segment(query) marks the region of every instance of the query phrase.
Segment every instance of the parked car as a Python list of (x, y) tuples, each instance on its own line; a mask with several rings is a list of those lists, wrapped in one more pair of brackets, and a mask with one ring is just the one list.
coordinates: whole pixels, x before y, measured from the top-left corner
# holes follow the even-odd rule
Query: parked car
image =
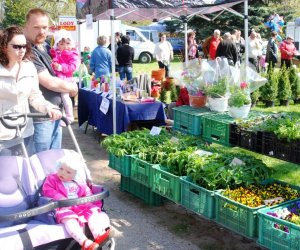
[(167, 42), (168, 40), (171, 44), (173, 48), (173, 52), (176, 53), (183, 53), (184, 49), (184, 38), (175, 38), (171, 37), (173, 38), (167, 38)]

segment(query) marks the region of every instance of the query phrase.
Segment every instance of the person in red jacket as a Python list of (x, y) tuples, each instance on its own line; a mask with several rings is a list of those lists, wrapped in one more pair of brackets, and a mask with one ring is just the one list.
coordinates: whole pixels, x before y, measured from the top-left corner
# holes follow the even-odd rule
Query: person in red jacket
[(280, 49), (281, 55), (281, 66), (282, 68), (284, 64), (287, 68), (291, 67), (293, 58), (297, 53), (295, 46), (293, 43), (293, 38), (290, 36), (288, 36), (286, 40), (282, 42), (279, 49)]

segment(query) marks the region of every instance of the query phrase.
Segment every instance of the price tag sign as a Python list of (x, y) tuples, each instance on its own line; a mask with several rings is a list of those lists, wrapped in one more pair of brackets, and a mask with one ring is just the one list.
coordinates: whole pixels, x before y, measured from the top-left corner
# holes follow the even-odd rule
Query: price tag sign
[(239, 166), (240, 165), (241, 166), (246, 165), (244, 164), (246, 163), (241, 160), (235, 157), (234, 158), (230, 164), (230, 166)]
[(101, 108), (99, 108), (102, 113), (105, 114), (107, 113), (109, 108), (110, 104), (109, 100), (107, 98), (103, 97), (102, 100), (100, 107)]
[(161, 128), (154, 126), (153, 126), (150, 132), (151, 133), (149, 134), (154, 136), (155, 135), (159, 135), (161, 131)]
[(171, 137), (170, 141), (173, 143), (178, 144), (179, 143), (179, 139), (175, 137)]
[(208, 156), (212, 155), (212, 152), (207, 151), (199, 149), (200, 150), (196, 150), (194, 153), (200, 156)]

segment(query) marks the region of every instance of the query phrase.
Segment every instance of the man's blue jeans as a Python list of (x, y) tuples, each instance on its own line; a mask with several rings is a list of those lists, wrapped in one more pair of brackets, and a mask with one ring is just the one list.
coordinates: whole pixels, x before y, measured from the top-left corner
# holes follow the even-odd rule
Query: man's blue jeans
[(126, 78), (128, 81), (132, 79), (132, 71), (133, 71), (132, 67), (124, 66), (119, 66), (119, 71), (121, 81), (122, 80), (124, 80), (126, 76)]
[(60, 125), (60, 120), (59, 120), (54, 121), (34, 122), (34, 134), (33, 139), (34, 141), (35, 153), (51, 149), (59, 149), (61, 148), (62, 138), (62, 129)]

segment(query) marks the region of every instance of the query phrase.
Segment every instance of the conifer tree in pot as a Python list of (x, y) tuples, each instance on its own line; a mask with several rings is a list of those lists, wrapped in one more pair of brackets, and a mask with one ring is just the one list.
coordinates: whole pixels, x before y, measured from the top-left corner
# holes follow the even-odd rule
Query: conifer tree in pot
[(274, 105), (274, 101), (276, 100), (278, 93), (278, 72), (275, 71), (273, 67), (270, 66), (270, 67), (268, 70), (266, 77), (268, 81), (267, 82), (264, 86), (261, 87), (260, 92), (262, 101), (265, 103), (266, 107), (273, 107)]
[(298, 76), (297, 71), (294, 67), (291, 67), (289, 70), (289, 77), (291, 88), (292, 94), (292, 98), (294, 102), (294, 104), (300, 103), (300, 77)]
[(288, 106), (289, 102), (289, 100), (291, 97), (292, 92), (289, 78), (289, 71), (285, 68), (287, 67), (283, 66), (280, 71), (278, 81), (278, 98), (280, 102), (280, 105), (284, 106)]
[(251, 96), (251, 106), (254, 107), (255, 107), (261, 95), (260, 90), (261, 89), (259, 89), (255, 90), (255, 91), (251, 93), (250, 98)]

